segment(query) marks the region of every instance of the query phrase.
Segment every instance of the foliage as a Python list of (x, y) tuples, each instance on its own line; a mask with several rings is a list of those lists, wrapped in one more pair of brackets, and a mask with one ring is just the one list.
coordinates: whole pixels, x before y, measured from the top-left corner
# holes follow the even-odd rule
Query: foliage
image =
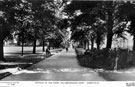
[[(99, 45), (104, 41), (104, 37), (107, 36), (107, 43), (106, 48), (111, 48), (112, 40), (114, 35), (121, 38), (125, 38), (123, 32), (124, 32), (126, 27), (127, 21), (125, 21), (124, 15), (120, 12), (123, 12), (120, 10), (124, 9), (123, 7), (121, 8), (124, 2), (122, 0), (121, 2), (117, 1), (72, 1), (71, 4), (69, 4), (65, 9), (65, 13), (66, 11), (68, 15), (69, 13), (69, 17), (71, 20), (71, 24), (72, 30), (73, 32), (78, 31), (77, 27), (79, 26), (80, 27), (85, 26), (85, 27), (89, 26), (89, 29), (85, 28), (84, 31), (88, 32), (93, 32), (95, 33), (86, 33), (87, 39), (89, 38), (90, 41), (91, 37), (96, 37), (94, 38), (96, 41), (97, 45)], [(93, 24), (95, 26), (96, 23), (96, 28), (93, 28)], [(120, 15), (121, 13), (122, 15), (122, 16)], [(79, 3), (79, 7), (78, 5)], [(90, 35), (88, 34), (92, 34)], [(93, 34), (94, 36), (92, 36)], [(101, 33), (98, 33), (99, 32)], [(100, 40), (102, 41), (99, 41)]]
[(77, 58), (80, 65), (91, 68), (98, 69), (103, 69), (112, 70), (116, 69), (114, 68), (116, 64), (116, 58), (118, 58), (117, 65), (117, 69), (121, 69), (128, 68), (135, 65), (134, 61), (135, 61), (134, 59), (135, 53), (131, 51), (129, 51), (126, 49), (120, 49), (116, 50), (116, 49), (108, 51), (108, 49), (96, 50), (97, 49), (91, 50), (88, 52), (86, 52), (80, 55), (79, 53), (81, 53), (81, 51), (83, 52), (83, 50), (79, 50), (77, 49), (79, 48), (76, 48)]

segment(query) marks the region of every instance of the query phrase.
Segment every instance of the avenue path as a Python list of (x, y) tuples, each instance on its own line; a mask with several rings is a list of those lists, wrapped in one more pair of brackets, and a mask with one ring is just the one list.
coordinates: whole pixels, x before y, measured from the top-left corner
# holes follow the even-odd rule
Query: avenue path
[(3, 81), (105, 81), (105, 79), (101, 76), (94, 70), (87, 68), (86, 68), (79, 66), (78, 61), (77, 61), (74, 49), (70, 48), (69, 47), (69, 51), (62, 50), (64, 51), (57, 53), (54, 55), (36, 64), (35, 64), (28, 68), (27, 69), (18, 71), (9, 76), (1, 80)]

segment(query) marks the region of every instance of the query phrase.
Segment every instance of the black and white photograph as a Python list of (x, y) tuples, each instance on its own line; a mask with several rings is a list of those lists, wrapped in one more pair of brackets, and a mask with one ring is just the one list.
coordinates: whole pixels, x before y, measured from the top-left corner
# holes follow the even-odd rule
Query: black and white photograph
[[(3, 81), (104, 81), (108, 82), (113, 81), (135, 81), (135, 0), (0, 0), (0, 82)], [(129, 86), (135, 86), (135, 83), (133, 83)]]

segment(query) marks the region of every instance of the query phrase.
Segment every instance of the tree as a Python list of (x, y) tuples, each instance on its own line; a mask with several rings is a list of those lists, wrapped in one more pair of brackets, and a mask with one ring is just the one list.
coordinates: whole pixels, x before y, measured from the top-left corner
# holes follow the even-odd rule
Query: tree
[(100, 49), (101, 42), (102, 44), (105, 37), (106, 29), (104, 23), (101, 22), (100, 19), (98, 20), (97, 21), (94, 26), (94, 31), (96, 36), (96, 40), (97, 48), (99, 51)]
[[(93, 26), (97, 20), (97, 18), (102, 17), (103, 19), (102, 15), (103, 17), (103, 14), (101, 14), (101, 11), (99, 7), (96, 6), (102, 2), (97, 1), (93, 2), (95, 1), (73, 1), (65, 10), (69, 12), (66, 12), (70, 15), (74, 15), (75, 16), (70, 18), (72, 18), (72, 31), (75, 32), (77, 32), (75, 31), (79, 29), (76, 29), (76, 27), (81, 26), (82, 29), (81, 30), (85, 31), (85, 34), (79, 34), (82, 35), (86, 35), (82, 37), (85, 37), (81, 40), (85, 39), (84, 43), (85, 42), (88, 43), (88, 50), (89, 48), (89, 42), (91, 39), (91, 49), (93, 49), (94, 41), (95, 40), (96, 40), (98, 49), (99, 49), (100, 42), (104, 39), (102, 39), (101, 40), (101, 35), (102, 37), (103, 38), (104, 34), (103, 37), (100, 31), (104, 29), (105, 28), (101, 28), (101, 26), (99, 27), (100, 24), (97, 25), (97, 28)], [(79, 6), (75, 6), (77, 5), (79, 4)], [(102, 32), (103, 34), (105, 33), (103, 32)]]
[(119, 8), (122, 2), (121, 0), (121, 2), (117, 1), (105, 1), (107, 2), (103, 2), (100, 8), (102, 9), (100, 10), (104, 12), (103, 13), (105, 16), (106, 17), (102, 20), (106, 21), (107, 36), (107, 41), (106, 48), (109, 49), (111, 48), (112, 44), (112, 42), (113, 36), (117, 34), (119, 36), (121, 36), (119, 35), (124, 36), (122, 35), (123, 33), (125, 30), (126, 23), (123, 23), (127, 21), (123, 20), (120, 14), (120, 12)]
[(3, 46), (4, 39), (10, 34), (10, 30), (13, 29), (13, 25), (17, 23), (15, 19), (15, 16), (16, 12), (15, 8), (19, 1), (20, 3), (20, 0), (18, 0), (16, 2), (8, 0), (1, 0), (0, 3), (0, 58), (1, 56), (0, 60), (5, 61), (4, 57)]
[(32, 15), (31, 4), (26, 1), (22, 1), (18, 2), (18, 3), (15, 8), (16, 12), (16, 15), (14, 16), (17, 22), (15, 26), (15, 30), (16, 28), (15, 32), (17, 33), (18, 37), (22, 44), (21, 43), (22, 47), (22, 55), (23, 57), (24, 43), (25, 43), (29, 40), (28, 39), (27, 37), (31, 37), (27, 35), (30, 35), (27, 33), (31, 32), (29, 31), (30, 27), (30, 25), (32, 21), (33, 16)]
[(129, 1), (121, 3), (121, 5), (119, 7), (119, 14), (121, 15), (121, 19), (125, 20), (128, 24), (130, 21), (130, 24), (128, 28), (129, 29), (125, 31), (129, 32), (133, 37), (133, 51), (135, 51), (135, 5), (134, 4), (135, 2), (131, 0), (132, 1)]
[(49, 6), (54, 2), (52, 1), (48, 1), (40, 0), (40, 1), (26, 0), (31, 3), (31, 8), (33, 13), (32, 16), (33, 16), (31, 26), (30, 25), (31, 29), (31, 36), (32, 36), (30, 41), (34, 42), (33, 43), (33, 53), (36, 53), (36, 41), (38, 40), (42, 41), (43, 45), (43, 51), (45, 50), (44, 47), (44, 43), (46, 39), (46, 36), (50, 34), (47, 33), (51, 32), (52, 27), (51, 29), (51, 27), (54, 23), (54, 18), (55, 20), (54, 14), (54, 10), (51, 10), (53, 9)]
[[(0, 59), (1, 61), (5, 61), (4, 56), (3, 46), (4, 42), (3, 44), (4, 41), (5, 36), (6, 37), (8, 33), (6, 32), (9, 32), (8, 28), (9, 30), (7, 23), (6, 24), (4, 19), (0, 17), (0, 24), (1, 22), (0, 27), (0, 54), (1, 58)], [(6, 35), (6, 33), (7, 33), (7, 34)]]
[[(69, 16), (71, 16), (70, 18), (74, 19), (73, 20), (73, 22), (71, 22), (73, 25), (72, 29), (75, 30), (76, 25), (80, 25), (80, 22), (85, 23), (90, 26), (91, 26), (96, 22), (97, 18), (103, 21), (104, 21), (104, 27), (101, 28), (104, 32), (103, 36), (105, 36), (105, 33), (107, 37), (107, 41), (106, 48), (109, 49), (111, 48), (113, 36), (116, 34), (122, 35), (122, 33), (124, 30), (124, 28), (114, 28), (116, 27), (120, 27), (127, 24), (124, 23), (122, 22), (125, 22), (125, 20), (123, 20), (119, 12), (119, 7), (121, 4), (121, 2), (117, 1), (72, 1), (71, 4), (69, 4), (65, 10)], [(100, 37), (98, 33), (97, 40), (98, 44), (99, 44), (101, 38)], [(79, 16), (78, 14), (77, 17), (75, 16), (77, 15), (75, 15), (77, 11), (80, 11), (81, 12)], [(97, 28), (99, 29), (101, 26), (98, 25)], [(80, 19), (76, 20), (76, 19), (78, 17)], [(98, 46), (97, 44), (98, 48), (99, 48), (99, 45)], [(122, 25), (121, 25), (122, 23), (124, 24)]]

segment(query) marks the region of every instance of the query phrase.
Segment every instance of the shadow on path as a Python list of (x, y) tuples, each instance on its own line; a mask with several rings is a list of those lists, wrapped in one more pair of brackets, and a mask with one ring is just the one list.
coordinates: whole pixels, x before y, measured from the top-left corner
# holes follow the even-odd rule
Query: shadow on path
[(3, 79), (1, 80), (4, 81), (104, 81), (106, 80), (102, 78), (104, 77), (99, 76), (98, 73), (91, 69), (82, 67), (78, 65), (77, 58), (76, 60), (76, 55), (74, 49), (70, 48), (69, 47), (69, 51), (67, 51), (63, 50), (63, 51), (52, 56), (47, 59), (40, 62), (34, 65), (33, 65), (26, 70), (22, 70), (15, 73), (12, 73), (14, 74)]

